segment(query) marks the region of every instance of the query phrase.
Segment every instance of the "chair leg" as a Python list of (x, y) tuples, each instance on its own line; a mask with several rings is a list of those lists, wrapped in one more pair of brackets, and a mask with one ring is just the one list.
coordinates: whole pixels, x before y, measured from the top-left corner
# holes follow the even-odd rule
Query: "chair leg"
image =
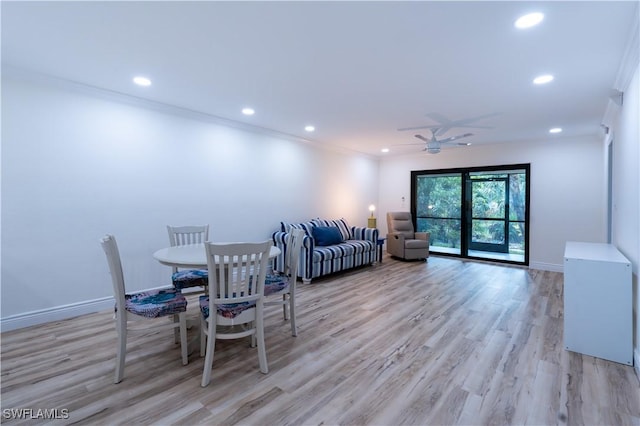
[(206, 346), (206, 353), (203, 371), (201, 386), (206, 387), (210, 383), (211, 377), (212, 366), (214, 355), (216, 336), (216, 315), (211, 315), (208, 322), (208, 326)]
[(201, 314), (200, 317), (200, 351), (200, 357), (204, 357), (206, 352), (207, 331), (208, 323)]
[[(249, 337), (251, 338), (250, 342), (250, 346), (251, 348), (255, 348), (256, 346), (256, 334), (255, 332)], [(254, 329), (256, 329), (256, 321), (254, 321), (248, 325), (250, 326), (250, 327)]]
[[(174, 330), (174, 343), (176, 344), (180, 343), (181, 339), (180, 341), (179, 327), (175, 327)], [(180, 317), (179, 314), (177, 315), (173, 315), (172, 321), (173, 319), (174, 324), (178, 324), (180, 320), (179, 317)]]
[(188, 364), (188, 350), (187, 333), (186, 318), (186, 314), (187, 313), (183, 312), (179, 314), (179, 327), (181, 350), (182, 362), (183, 366)]
[(296, 320), (295, 305), (295, 298), (294, 293), (290, 293), (289, 296), (288, 302), (290, 315), (290, 322), (292, 334), (293, 337), (297, 336)]
[(116, 328), (118, 339), (116, 353), (116, 363), (114, 383), (120, 383), (123, 379), (125, 363), (126, 354), (127, 332), (127, 319), (126, 312), (116, 314)]
[(287, 303), (287, 296), (288, 295), (284, 294), (282, 295), (283, 303), (282, 301), (283, 310), (283, 314), (285, 322), (288, 318)]
[[(264, 335), (263, 312), (263, 306), (258, 306), (257, 310), (256, 325), (256, 336), (260, 369), (263, 374), (268, 374), (268, 366), (266, 354), (265, 342)], [(257, 302), (260, 304), (262, 302)]]

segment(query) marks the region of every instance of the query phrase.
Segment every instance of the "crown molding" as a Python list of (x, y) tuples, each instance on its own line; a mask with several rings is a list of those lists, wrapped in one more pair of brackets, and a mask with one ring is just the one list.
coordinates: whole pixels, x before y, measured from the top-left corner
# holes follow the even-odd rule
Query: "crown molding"
[(119, 92), (31, 70), (16, 67), (9, 64), (2, 64), (2, 76), (24, 81), (54, 86), (62, 90), (72, 91), (90, 96), (124, 104), (191, 119), (233, 128), (252, 133), (264, 135), (275, 138), (288, 140), (313, 146), (318, 149), (353, 156), (363, 157), (379, 162), (379, 158), (369, 154), (330, 144), (313, 140), (259, 126), (248, 124), (179, 106), (156, 101)]
[(622, 93), (620, 100), (622, 102), (617, 102), (613, 99), (608, 100), (602, 122), (603, 125), (610, 127), (614, 121), (616, 116), (624, 101), (624, 93), (628, 87), (634, 74), (640, 65), (640, 3), (638, 3), (634, 14), (635, 16), (620, 65), (614, 82), (613, 89)]
[(622, 92), (623, 92), (627, 89), (634, 74), (640, 63), (640, 3), (636, 4), (635, 16), (625, 49), (623, 57), (620, 64), (613, 88)]

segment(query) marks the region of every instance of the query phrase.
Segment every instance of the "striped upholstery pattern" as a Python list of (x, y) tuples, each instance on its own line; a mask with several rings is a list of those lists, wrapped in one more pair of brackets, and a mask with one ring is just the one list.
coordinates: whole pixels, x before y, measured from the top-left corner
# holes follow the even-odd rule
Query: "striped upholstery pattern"
[(310, 236), (312, 235), (312, 229), (315, 225), (312, 220), (308, 222), (294, 224), (285, 222), (281, 222), (281, 231), (284, 232), (289, 232), (293, 229), (300, 229), (305, 230), (306, 234)]
[[(286, 249), (286, 235), (289, 229), (305, 229), (308, 233), (303, 240), (303, 246), (298, 268), (298, 276), (307, 281), (314, 278), (349, 269), (356, 267), (374, 263), (377, 259), (377, 251), (378, 229), (355, 227), (349, 227), (345, 219), (331, 220), (314, 219), (313, 221), (300, 224), (281, 223), (281, 231), (273, 233), (274, 244), (284, 253)], [(337, 226), (343, 232), (343, 227), (347, 229), (350, 237), (340, 244), (320, 247), (316, 246), (310, 228), (314, 226)], [(274, 271), (280, 271), (284, 264), (284, 255), (282, 254), (274, 258)]]

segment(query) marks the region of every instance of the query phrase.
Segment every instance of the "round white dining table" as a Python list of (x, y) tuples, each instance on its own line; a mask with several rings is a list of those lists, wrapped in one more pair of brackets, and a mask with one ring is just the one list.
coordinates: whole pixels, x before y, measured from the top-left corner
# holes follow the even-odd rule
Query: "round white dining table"
[[(173, 267), (184, 268), (189, 268), (206, 269), (208, 265), (207, 266), (206, 252), (203, 244), (194, 244), (190, 245), (186, 245), (163, 248), (153, 253), (153, 257), (162, 264)], [(275, 257), (281, 253), (281, 250), (275, 246), (271, 246), (269, 254), (269, 258)]]

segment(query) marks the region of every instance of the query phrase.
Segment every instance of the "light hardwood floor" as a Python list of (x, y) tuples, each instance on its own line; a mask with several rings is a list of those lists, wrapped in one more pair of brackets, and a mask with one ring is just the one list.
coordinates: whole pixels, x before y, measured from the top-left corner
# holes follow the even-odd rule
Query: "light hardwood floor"
[[(481, 425), (524, 424), (619, 425), (640, 424), (640, 384), (632, 367), (565, 351), (563, 345), (562, 274), (464, 261), (430, 256), (428, 263), (396, 261), (385, 257), (384, 263), (298, 285), (298, 337), (293, 338), (278, 306), (267, 309), (266, 340), (270, 374), (259, 373), (257, 354), (245, 341), (218, 341), (210, 386), (200, 388), (203, 359), (193, 352), (186, 367), (181, 365), (179, 350), (170, 331), (154, 332), (130, 342), (124, 381), (112, 384), (116, 338), (110, 311), (1, 334), (2, 408), (68, 409), (70, 418), (61, 424), (109, 424), (402, 425)], [(2, 419), (3, 424), (30, 424), (34, 422)], [(198, 304), (190, 303), (195, 316)]]

